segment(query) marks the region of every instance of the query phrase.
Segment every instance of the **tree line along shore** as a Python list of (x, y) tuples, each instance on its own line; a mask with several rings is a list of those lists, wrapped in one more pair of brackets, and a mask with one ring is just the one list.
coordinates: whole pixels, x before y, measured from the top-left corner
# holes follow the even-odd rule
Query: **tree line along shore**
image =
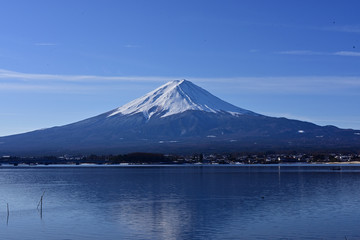
[(268, 164), (291, 163), (360, 163), (360, 154), (354, 153), (349, 153), (345, 154), (341, 153), (315, 153), (311, 154), (295, 153), (290, 154), (270, 153), (245, 154), (243, 153), (216, 154), (207, 154), (197, 153), (189, 155), (174, 155), (155, 153), (144, 153), (139, 152), (135, 153), (132, 153), (120, 155), (100, 155), (74, 156), (70, 155), (56, 156), (21, 157), (15, 156), (4, 156), (0, 157), (0, 165), (12, 165), (16, 166), (20, 164), (31, 165), (42, 165), (65, 164), (69, 165), (92, 164), (116, 165), (117, 164), (203, 164)]

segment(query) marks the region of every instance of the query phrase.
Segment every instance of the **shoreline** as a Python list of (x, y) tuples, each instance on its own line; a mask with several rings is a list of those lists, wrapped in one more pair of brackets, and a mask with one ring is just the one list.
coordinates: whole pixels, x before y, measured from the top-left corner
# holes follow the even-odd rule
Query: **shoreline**
[[(149, 164), (95, 164), (91, 163), (75, 164), (29, 164), (20, 164), (16, 165), (8, 163), (3, 163), (0, 165), (0, 169), (13, 168), (75, 168), (121, 168), (142, 167), (146, 168), (147, 167), (203, 167), (257, 167), (343, 167), (360, 167), (360, 161), (355, 161), (353, 162), (334, 162), (302, 163), (287, 163), (265, 164), (205, 164), (201, 164), (197, 163), (193, 164)], [(335, 170), (341, 170), (339, 169), (332, 169)]]

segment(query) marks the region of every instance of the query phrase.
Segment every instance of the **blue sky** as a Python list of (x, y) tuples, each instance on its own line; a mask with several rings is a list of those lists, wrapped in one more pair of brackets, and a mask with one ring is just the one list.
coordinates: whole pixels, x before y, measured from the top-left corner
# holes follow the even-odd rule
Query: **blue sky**
[(120, 106), (150, 91), (168, 81), (185, 78), (206, 89), (215, 95), (237, 106), (271, 116), (281, 116), (309, 121), (322, 125), (335, 125), (340, 127), (360, 129), (360, 32), (359, 1), (202, 1), (110, 1), (73, 1), (68, 0), (54, 1), (23, 1), (13, 0), (1, 2), (0, 16), (0, 136), (66, 124), (99, 114)]

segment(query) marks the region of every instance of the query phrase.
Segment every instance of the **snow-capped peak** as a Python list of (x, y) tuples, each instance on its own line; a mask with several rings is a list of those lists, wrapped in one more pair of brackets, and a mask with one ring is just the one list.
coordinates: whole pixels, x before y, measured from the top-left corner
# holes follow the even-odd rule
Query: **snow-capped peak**
[(216, 97), (200, 87), (187, 80), (177, 80), (166, 83), (153, 91), (118, 108), (109, 113), (108, 117), (109, 117), (119, 114), (126, 115), (130, 115), (142, 112), (147, 119), (151, 118), (155, 114), (164, 117), (190, 110), (196, 110), (210, 112), (227, 112), (233, 114), (245, 114), (258, 115), (250, 111), (242, 109), (226, 102)]

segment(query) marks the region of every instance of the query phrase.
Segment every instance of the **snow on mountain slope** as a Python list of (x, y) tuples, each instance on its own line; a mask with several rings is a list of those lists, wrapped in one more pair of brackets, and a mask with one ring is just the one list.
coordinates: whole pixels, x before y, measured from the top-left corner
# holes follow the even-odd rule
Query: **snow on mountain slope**
[(142, 112), (145, 118), (149, 119), (154, 115), (158, 115), (162, 117), (166, 117), (175, 114), (181, 113), (190, 110), (197, 110), (216, 113), (219, 112), (227, 112), (235, 115), (240, 114), (259, 115), (252, 112), (235, 106), (224, 101), (216, 97), (205, 90), (186, 80), (177, 80), (166, 83), (153, 91), (118, 108), (109, 113), (108, 117), (114, 116), (119, 114), (124, 115), (130, 115)]

